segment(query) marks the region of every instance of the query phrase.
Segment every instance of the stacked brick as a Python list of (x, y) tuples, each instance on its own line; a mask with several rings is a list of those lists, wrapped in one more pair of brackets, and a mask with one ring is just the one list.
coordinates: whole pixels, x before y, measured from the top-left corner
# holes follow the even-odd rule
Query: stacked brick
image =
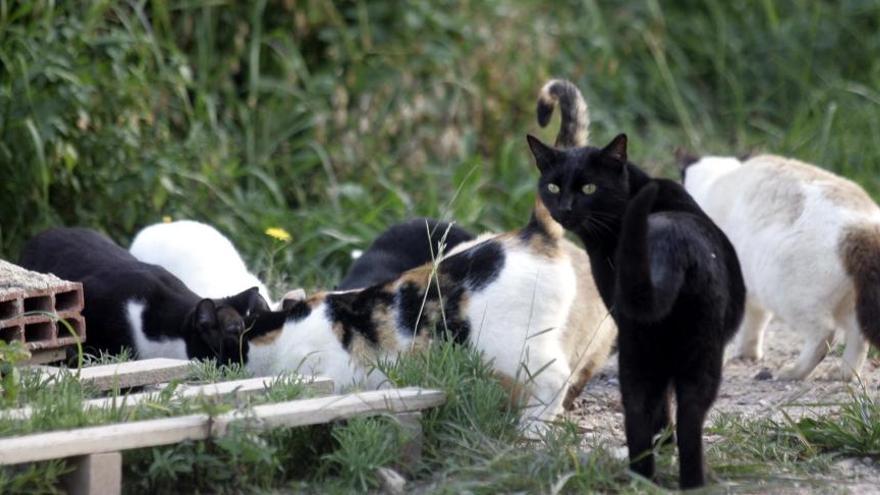
[[(82, 285), (79, 283), (64, 281), (53, 275), (32, 272), (7, 262), (0, 260), (0, 339), (9, 342), (16, 340), (24, 342), (29, 350), (38, 351), (61, 348), (74, 343), (78, 340), (85, 341), (85, 321), (81, 313), (84, 303)], [(63, 322), (67, 323), (76, 335), (75, 337)]]

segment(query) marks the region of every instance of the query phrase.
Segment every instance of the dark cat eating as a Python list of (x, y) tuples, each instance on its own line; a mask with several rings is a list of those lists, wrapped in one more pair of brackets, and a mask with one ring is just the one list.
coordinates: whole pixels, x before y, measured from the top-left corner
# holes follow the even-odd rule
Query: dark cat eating
[(588, 146), (558, 150), (529, 135), (527, 139), (541, 173), (539, 192), (552, 217), (579, 237), (586, 248), (601, 297), (610, 309), (619, 329), (620, 383), (625, 415), (625, 429), (632, 470), (648, 478), (654, 475), (653, 438), (669, 425), (669, 392), (675, 392), (677, 401), (676, 429), (680, 460), (680, 482), (682, 489), (704, 485), (702, 429), (707, 413), (715, 399), (720, 384), (724, 345), (734, 334), (742, 318), (745, 289), (738, 260), (731, 243), (677, 182), (652, 178), (627, 160), (627, 137), (621, 134), (603, 149)]
[(248, 346), (240, 337), (246, 325), (240, 315), (264, 308), (266, 304), (255, 287), (234, 296), (222, 299), (201, 299), (169, 272), (159, 266), (140, 262), (127, 251), (96, 231), (79, 228), (57, 228), (43, 232), (29, 241), (22, 252), (20, 264), (26, 268), (42, 272), (50, 272), (62, 278), (83, 283), (85, 302), (83, 313), (87, 323), (87, 343), (90, 350), (116, 354), (129, 347), (139, 359), (156, 357), (187, 358), (215, 358), (221, 362), (246, 361)]
[(347, 290), (363, 288), (394, 279), (407, 270), (429, 263), (440, 256), (439, 247), (442, 242), (447, 252), (459, 244), (475, 238), (471, 233), (452, 223), (428, 218), (416, 218), (390, 227), (373, 241), (366, 252), (354, 262), (342, 282), (337, 286), (336, 290)]

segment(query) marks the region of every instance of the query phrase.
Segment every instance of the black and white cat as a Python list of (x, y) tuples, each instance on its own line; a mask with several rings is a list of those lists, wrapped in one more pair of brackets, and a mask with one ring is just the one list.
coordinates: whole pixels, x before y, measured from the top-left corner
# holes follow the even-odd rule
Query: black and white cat
[(268, 310), (270, 305), (275, 306), (267, 288), (256, 276), (249, 272), (244, 261), (231, 241), (212, 226), (191, 220), (179, 220), (172, 222), (154, 224), (146, 227), (136, 234), (129, 250), (134, 257), (143, 262), (161, 266), (173, 274), (195, 293), (205, 298), (221, 298), (236, 294), (251, 287), (257, 287), (260, 294), (266, 302), (265, 306), (254, 310)]
[(649, 479), (654, 473), (653, 438), (670, 424), (669, 395), (673, 390), (677, 400), (676, 423), (682, 489), (704, 485), (702, 429), (707, 413), (715, 399), (721, 380), (724, 346), (734, 334), (742, 318), (746, 290), (735, 250), (724, 234), (696, 204), (679, 183), (651, 177), (627, 160), (627, 138), (621, 134), (604, 147), (554, 148), (529, 135), (528, 141), (541, 175), (539, 183), (540, 196), (553, 218), (581, 239), (589, 257), (600, 294), (617, 322), (621, 391), (625, 416), (625, 430), (632, 469)]
[(178, 358), (215, 358), (222, 362), (247, 361), (247, 342), (240, 338), (246, 326), (240, 314), (247, 314), (254, 305), (265, 304), (255, 287), (234, 296), (222, 299), (200, 298), (169, 272), (158, 266), (140, 262), (127, 251), (96, 231), (80, 228), (54, 228), (37, 235), (26, 244), (22, 252), (20, 264), (27, 269), (54, 274), (66, 280), (83, 282), (85, 304), (83, 312), (87, 326), (87, 346), (89, 350), (116, 354), (129, 347), (138, 359), (159, 357)]

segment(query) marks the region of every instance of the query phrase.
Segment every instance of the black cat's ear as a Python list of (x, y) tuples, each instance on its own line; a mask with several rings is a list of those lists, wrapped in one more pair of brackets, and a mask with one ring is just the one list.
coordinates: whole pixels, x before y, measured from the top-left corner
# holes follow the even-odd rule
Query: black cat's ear
[(217, 326), (217, 322), (216, 305), (212, 299), (201, 299), (196, 307), (194, 320), (196, 327), (201, 330), (206, 330)]
[(618, 134), (602, 151), (602, 156), (603, 156), (613, 161), (624, 165), (627, 161), (627, 138), (626, 134)]
[(281, 308), (285, 311), (289, 309), (299, 302), (306, 300), (306, 294), (304, 288), (298, 288), (287, 292), (283, 298)]
[(268, 311), (270, 309), (268, 304), (259, 292), (258, 287), (253, 287), (235, 295), (225, 298), (224, 302), (238, 311), (240, 315), (245, 316), (254, 313)]
[(530, 149), (536, 161), (536, 165), (542, 173), (544, 173), (555, 165), (558, 160), (558, 156), (559, 154), (557, 150), (545, 144), (533, 135), (528, 134), (527, 139)]
[(699, 161), (700, 157), (680, 147), (675, 149), (675, 157), (681, 177), (682, 181), (685, 180), (687, 169), (691, 166)]

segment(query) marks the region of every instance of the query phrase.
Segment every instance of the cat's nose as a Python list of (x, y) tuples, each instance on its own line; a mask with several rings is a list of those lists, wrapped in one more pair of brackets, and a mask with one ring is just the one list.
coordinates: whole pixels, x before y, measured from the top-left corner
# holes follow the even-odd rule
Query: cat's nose
[(563, 198), (561, 202), (560, 203), (560, 208), (562, 211), (569, 212), (572, 210), (572, 199), (570, 198)]

